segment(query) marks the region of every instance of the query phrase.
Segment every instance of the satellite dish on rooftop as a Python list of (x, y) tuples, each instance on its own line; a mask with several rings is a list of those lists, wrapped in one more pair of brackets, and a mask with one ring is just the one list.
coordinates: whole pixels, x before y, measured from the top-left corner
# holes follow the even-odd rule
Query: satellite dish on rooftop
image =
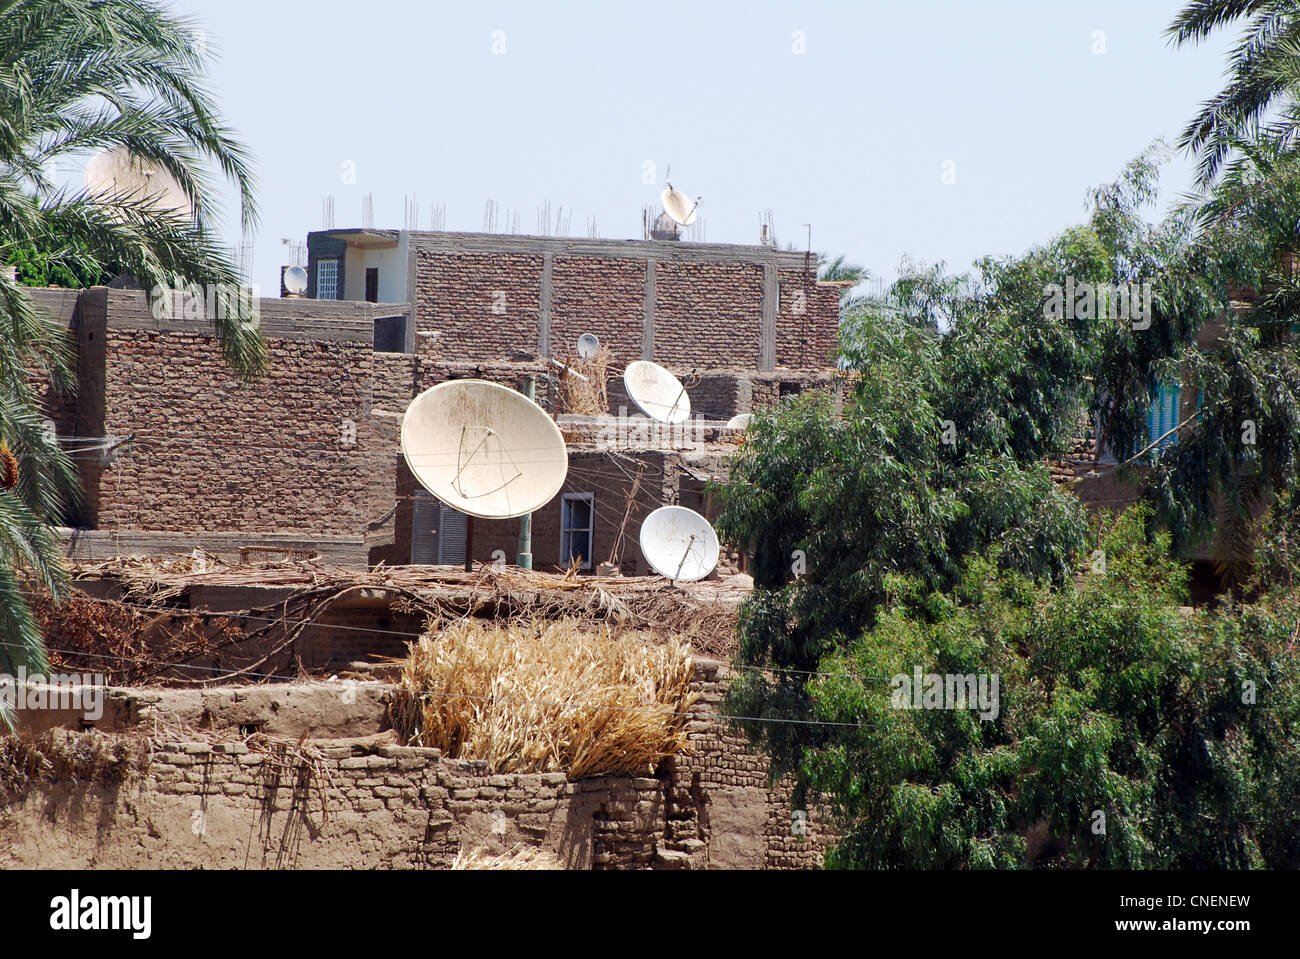
[(754, 415), (749, 413), (735, 415), (725, 424), (727, 428), (744, 430), (747, 429)]
[(661, 202), (665, 212), (673, 221), (682, 226), (691, 226), (696, 222), (697, 208), (702, 197), (697, 197), (693, 202), (685, 193), (672, 187), (671, 182), (666, 181), (668, 186), (661, 194)]
[(717, 565), (720, 551), (716, 533), (705, 517), (689, 509), (678, 506), (665, 506), (653, 511), (642, 524), (640, 534), (641, 550), (651, 567), (658, 573), (675, 581), (695, 581), (706, 577)]
[(525, 396), (507, 387), (481, 380), (457, 380), (440, 384), (415, 397), (403, 417), (400, 446), (408, 466), (422, 486), (445, 504), (471, 516), (484, 519), (507, 519), (536, 511), (558, 495), (567, 475), (568, 456), (562, 433), (546, 411)]
[(136, 157), (124, 147), (114, 147), (95, 154), (87, 164), (84, 175), (87, 191), (98, 199), (108, 202), (145, 202), (157, 212), (187, 217), (192, 216), (193, 208), (189, 198), (174, 177), (159, 165)]
[(681, 382), (668, 370), (650, 361), (635, 361), (626, 367), (623, 378), (627, 394), (644, 414), (658, 421), (672, 424), (684, 422), (691, 416), (690, 398)]
[(305, 269), (299, 266), (292, 266), (284, 271), (283, 283), (287, 292), (294, 295), (300, 295), (306, 291), (308, 283), (308, 275)]
[(600, 345), (598, 337), (594, 334), (588, 333), (584, 333), (577, 339), (577, 352), (580, 357), (586, 360), (594, 359), (599, 351)]

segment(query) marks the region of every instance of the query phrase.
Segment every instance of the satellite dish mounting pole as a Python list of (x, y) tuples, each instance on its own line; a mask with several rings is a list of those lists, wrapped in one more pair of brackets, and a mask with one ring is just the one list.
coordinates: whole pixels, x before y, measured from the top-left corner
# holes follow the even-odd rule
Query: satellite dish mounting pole
[[(520, 516), (520, 529), (517, 548), (517, 564), (520, 568), (529, 570), (533, 569), (533, 557), (531, 549), (531, 524), (532, 514), (528, 513)], [(535, 379), (531, 375), (524, 378), (524, 395), (530, 400), (535, 401)]]
[(673, 577), (673, 582), (676, 583), (678, 577), (680, 576), (682, 569), (690, 555), (696, 536), (692, 534), (688, 542), (686, 550), (683, 554), (682, 558)]
[(464, 571), (468, 573), (473, 571), (474, 529), (475, 518), (471, 515), (467, 515), (466, 550), (466, 554), (464, 566)]

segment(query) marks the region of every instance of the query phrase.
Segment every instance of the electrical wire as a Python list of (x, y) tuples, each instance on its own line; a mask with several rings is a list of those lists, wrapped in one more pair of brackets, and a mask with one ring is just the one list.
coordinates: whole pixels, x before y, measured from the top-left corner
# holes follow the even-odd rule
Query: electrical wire
[[(442, 697), (521, 706), (556, 708), (579, 706), (583, 708), (635, 713), (672, 718), (698, 718), (698, 714), (639, 706), (619, 706), (580, 700), (556, 702), (474, 694), (407, 686), (379, 681), (368, 681), (367, 684), (399, 692), (413, 693), (421, 697)], [(51, 652), (142, 665), (153, 665), (211, 673), (215, 676), (241, 676), (287, 683), (297, 681), (291, 677), (226, 668), (170, 663), (138, 657), (127, 657), (85, 651), (48, 648)], [(794, 725), (858, 728), (876, 728), (873, 724), (772, 717), (751, 717), (717, 713), (716, 719)], [(22, 644), (0, 642), (1, 647), (23, 649)]]
[[(190, 610), (161, 606), (134, 603), (87, 595), (86, 599), (100, 604), (123, 607), (148, 613), (173, 612), (217, 619), (255, 620), (260, 622), (275, 623), (285, 626), (310, 626), (315, 628), (368, 633), (418, 639), (424, 636), (425, 632), (417, 632), (337, 624), (321, 623), (315, 620), (292, 620), (282, 617), (267, 617), (242, 612), (226, 613), (203, 610)], [(865, 681), (885, 681), (893, 678), (888, 676), (850, 677), (843, 673), (737, 664), (730, 664), (729, 668), (763, 673), (776, 672), (830, 678), (856, 678)]]

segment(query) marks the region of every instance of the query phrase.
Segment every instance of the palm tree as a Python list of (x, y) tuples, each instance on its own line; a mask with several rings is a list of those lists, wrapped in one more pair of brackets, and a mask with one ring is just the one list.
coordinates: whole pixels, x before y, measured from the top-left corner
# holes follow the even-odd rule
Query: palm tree
[(823, 263), (819, 271), (819, 281), (828, 282), (844, 282), (851, 281), (856, 284), (861, 282), (869, 277), (869, 271), (865, 268), (847, 261), (845, 255), (838, 255), (835, 259)]
[[(168, 14), (156, 0), (0, 0), (0, 264), (26, 249), (57, 250), (50, 260), (96, 276), (112, 266), (128, 270), (148, 289), (186, 284), (239, 284), (239, 274), (213, 238), (215, 184), (226, 180), (237, 188), (244, 229), (254, 226), (253, 184), (247, 151), (226, 130), (201, 79), (208, 59), (191, 22)], [(29, 378), (35, 374), (69, 387), (70, 351), (62, 333), (40, 313), (22, 287), (0, 272), (0, 640), (0, 672), (45, 670), (45, 648), (24, 596), (33, 583), (60, 596), (66, 581), (52, 524), (77, 491), (70, 459), (44, 431), (42, 410)], [(122, 148), (169, 173), (185, 192), (196, 215), (167, 214), (140, 196), (97, 196), (56, 186), (48, 171), (61, 156), (78, 160), (105, 148)], [(226, 359), (241, 375), (252, 376), (262, 369), (266, 356), (259, 331), (235, 317), (213, 320)]]
[(1186, 127), (1179, 144), (1198, 157), (1199, 184), (1204, 188), (1214, 181), (1227, 157), (1256, 139), (1275, 139), (1291, 144), (1300, 132), (1300, 101), (1296, 96), (1297, 65), (1300, 61), (1300, 0), (1190, 0), (1166, 32), (1176, 47), (1195, 43), (1233, 22), (1246, 21), (1242, 35), (1229, 57), (1230, 80), (1222, 91), (1203, 104), (1201, 110)]

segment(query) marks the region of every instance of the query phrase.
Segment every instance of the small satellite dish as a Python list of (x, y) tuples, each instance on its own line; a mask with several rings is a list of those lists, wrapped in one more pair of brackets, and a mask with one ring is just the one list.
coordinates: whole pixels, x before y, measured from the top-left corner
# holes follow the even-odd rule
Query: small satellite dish
[(746, 413), (737, 415), (728, 420), (726, 424), (727, 428), (744, 430), (747, 429), (753, 417), (753, 414)]
[(285, 270), (283, 281), (286, 291), (291, 294), (300, 295), (306, 291), (308, 284), (308, 275), (305, 269), (299, 266), (294, 266)]
[(594, 359), (599, 351), (600, 345), (598, 337), (590, 333), (584, 333), (577, 339), (577, 351), (580, 357), (587, 360)]
[(676, 189), (668, 182), (667, 187), (661, 194), (661, 202), (665, 212), (673, 221), (682, 226), (691, 226), (696, 222), (697, 208), (702, 197), (698, 197), (693, 201), (684, 193)]
[(671, 372), (650, 361), (635, 361), (626, 367), (623, 379), (628, 396), (644, 414), (658, 421), (672, 424), (684, 422), (690, 417), (691, 411), (690, 399), (684, 386)]
[(193, 214), (193, 207), (188, 196), (171, 174), (156, 164), (137, 158), (124, 147), (116, 147), (96, 153), (87, 164), (84, 175), (87, 191), (101, 200), (116, 201), (146, 202), (158, 212), (188, 217)]
[(704, 578), (716, 567), (720, 552), (716, 533), (705, 517), (689, 509), (678, 506), (666, 506), (655, 510), (643, 522), (640, 533), (640, 543), (643, 555), (656, 572), (675, 581), (694, 581)]
[(506, 519), (539, 510), (558, 494), (567, 476), (568, 456), (562, 433), (546, 411), (525, 396), (507, 387), (481, 380), (459, 380), (442, 383), (416, 396), (404, 414), (400, 443), (405, 460), (419, 483), (443, 503), (471, 516), (484, 519)]

